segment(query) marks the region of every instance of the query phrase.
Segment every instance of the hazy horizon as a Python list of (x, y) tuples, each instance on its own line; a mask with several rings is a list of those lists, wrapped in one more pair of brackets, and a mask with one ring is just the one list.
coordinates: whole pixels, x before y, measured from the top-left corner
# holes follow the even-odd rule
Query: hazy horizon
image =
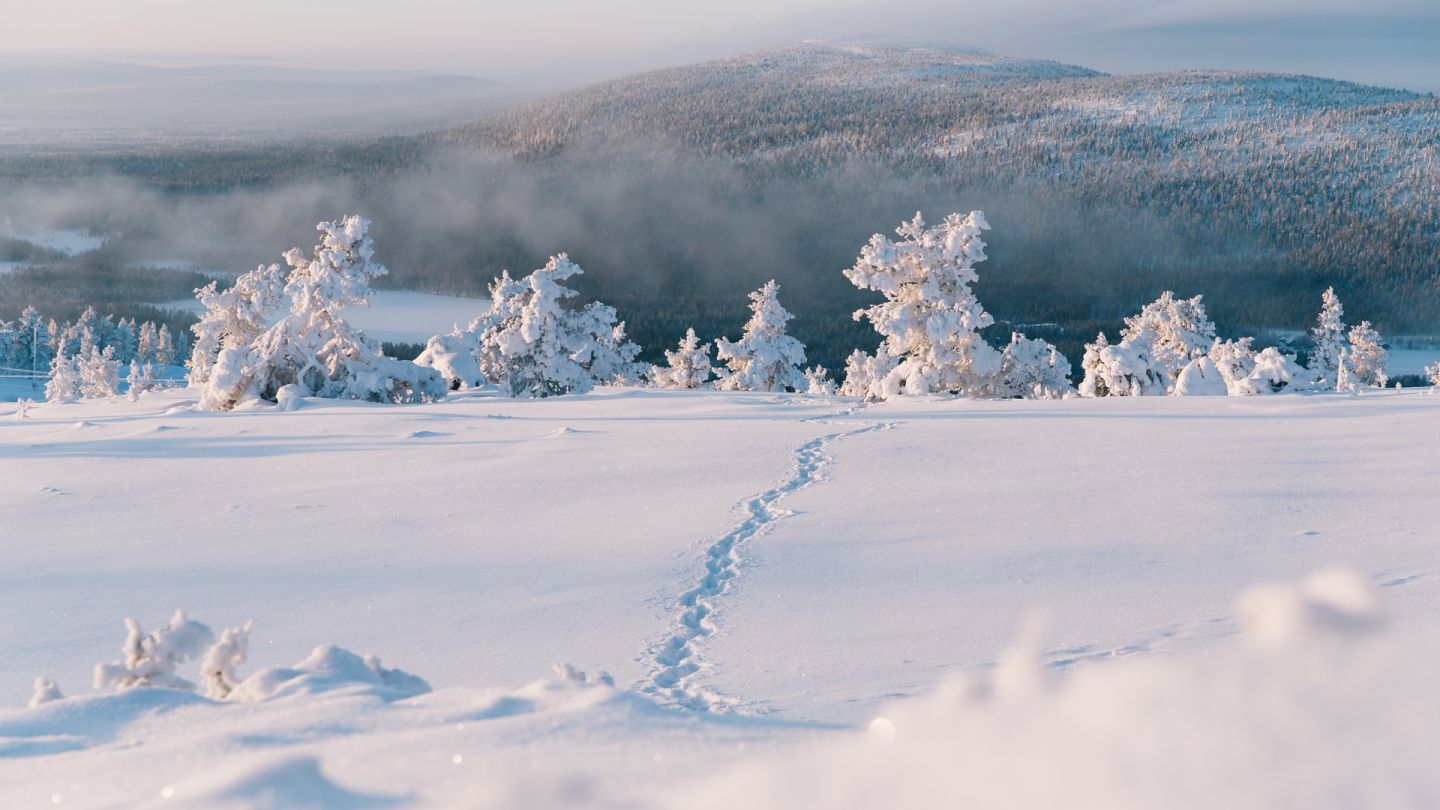
[(806, 40), (865, 36), (979, 47), (1001, 54), (1058, 60), (1117, 74), (1194, 69), (1251, 70), (1305, 74), (1426, 92), (1440, 91), (1440, 10), (1415, 0), (1382, 0), (1362, 8), (1330, 0), (1314, 3), (1282, 2), (1106, 0), (1081, 7), (1053, 0), (956, 4), (926, 0), (886, 3), (845, 0), (786, 0), (780, 4), (741, 0), (701, 12), (646, 0), (632, 0), (593, 9), (569, 0), (543, 0), (524, 10), (453, 5), (423, 0), (396, 7), (366, 0), (327, 20), (330, 36), (316, 40), (311, 10), (270, 0), (228, 8), (149, 0), (120, 7), (98, 0), (81, 0), (61, 10), (32, 4), (11, 12), (0, 38), (3, 55), (110, 59), (157, 66), (237, 63), (340, 70), (414, 70), (459, 74), (537, 90), (577, 85), (628, 73), (696, 62)]

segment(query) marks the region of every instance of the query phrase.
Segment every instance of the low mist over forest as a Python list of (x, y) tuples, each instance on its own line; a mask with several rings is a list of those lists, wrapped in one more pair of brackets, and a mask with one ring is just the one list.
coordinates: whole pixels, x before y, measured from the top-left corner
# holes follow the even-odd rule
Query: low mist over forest
[[(118, 268), (162, 260), (229, 274), (275, 260), (284, 248), (313, 243), (313, 222), (357, 210), (369, 217), (388, 286), (480, 296), (502, 267), (524, 273), (562, 250), (583, 267), (582, 291), (614, 305), (651, 358), (692, 325), (704, 336), (734, 335), (745, 317), (746, 293), (773, 277), (813, 360), (836, 368), (852, 347), (873, 348), (874, 332), (848, 315), (871, 300), (840, 276), (872, 233), (891, 230), (918, 209), (934, 222), (952, 211), (984, 210), (992, 226), (976, 292), (999, 321), (993, 338), (1006, 341), (1011, 323), (1053, 340), (1068, 353), (1167, 289), (1201, 295), (1223, 332), (1304, 327), (1313, 316), (1320, 291), (1334, 284), (1352, 313), (1394, 334), (1440, 330), (1440, 103), (1428, 96), (1305, 77), (1220, 73), (1109, 77), (1084, 68), (955, 49), (813, 43), (612, 81), (483, 118), (471, 125), (414, 136), (316, 138), (284, 147), (178, 145), (65, 152), (19, 148), (0, 158), (0, 225), (93, 229), (109, 237), (91, 266)], [(21, 308), (16, 278), (0, 281), (0, 319)], [(165, 301), (195, 282), (187, 271), (168, 278)], [(44, 255), (9, 259), (71, 272)]]

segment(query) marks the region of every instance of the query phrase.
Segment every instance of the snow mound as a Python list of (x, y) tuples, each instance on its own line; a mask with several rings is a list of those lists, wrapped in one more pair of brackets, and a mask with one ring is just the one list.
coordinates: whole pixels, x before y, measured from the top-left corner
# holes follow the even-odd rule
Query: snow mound
[(429, 684), (421, 678), (398, 669), (386, 669), (374, 655), (361, 656), (335, 645), (324, 645), (315, 648), (307, 658), (292, 667), (274, 667), (257, 672), (235, 686), (228, 698), (233, 701), (252, 702), (299, 694), (311, 694), (339, 689), (361, 688), (389, 699), (399, 699), (429, 692)]
[(292, 411), (298, 409), (304, 405), (305, 390), (301, 386), (294, 384), (289, 384), (280, 387), (276, 393), (276, 411)]
[(298, 810), (305, 808), (329, 809), (389, 807), (401, 802), (399, 798), (361, 794), (342, 787), (324, 775), (316, 757), (289, 755), (258, 765), (246, 763), (220, 776), (173, 788), (162, 789), (162, 798), (174, 798), (203, 807), (232, 807)]
[(1440, 678), (1440, 646), (1416, 643), (1417, 636), (1377, 632), (1374, 596), (1364, 578), (1339, 569), (1320, 572), (1297, 585), (1265, 586), (1247, 592), (1238, 604), (1247, 642), (1258, 635), (1265, 645), (1232, 644), (1200, 656), (1139, 658), (1079, 668), (1062, 679), (1015, 678), (1026, 657), (1013, 655), (988, 675), (954, 678), (926, 696), (890, 704), (864, 729), (788, 757), (743, 763), (702, 784), (683, 787), (686, 806), (707, 808), (870, 807), (1138, 808), (1214, 808), (1435, 806), (1440, 800), (1440, 777), (1429, 758), (1437, 739), (1431, 717), (1440, 716), (1440, 695), (1425, 686)]

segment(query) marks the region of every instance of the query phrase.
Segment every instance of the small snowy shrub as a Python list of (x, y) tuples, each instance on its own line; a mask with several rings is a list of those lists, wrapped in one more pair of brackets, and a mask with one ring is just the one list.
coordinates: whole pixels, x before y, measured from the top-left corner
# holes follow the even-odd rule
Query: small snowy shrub
[(884, 338), (873, 362), (853, 357), (847, 364), (845, 394), (880, 400), (909, 394), (948, 393), (963, 396), (995, 396), (1001, 367), (1001, 354), (984, 342), (978, 331), (994, 323), (970, 287), (978, 278), (973, 266), (986, 258), (981, 233), (989, 227), (981, 211), (973, 211), (965, 217), (951, 213), (940, 225), (927, 228), (920, 214), (897, 228), (898, 242), (877, 233), (863, 249), (854, 266), (843, 274), (858, 288), (882, 293), (886, 301), (853, 313), (856, 320), (867, 319)]
[(1011, 341), (1002, 351), (1001, 372), (1005, 395), (1012, 397), (1035, 399), (1060, 399), (1074, 392), (1068, 378), (1072, 368), (1069, 361), (1048, 342), (1040, 339), (1030, 339), (1021, 334), (1012, 332)]
[(710, 344), (700, 344), (693, 328), (688, 328), (685, 337), (679, 342), (676, 351), (665, 351), (666, 366), (657, 366), (652, 369), (650, 376), (656, 387), (667, 389), (693, 389), (703, 387), (715, 373), (710, 358)]
[(1155, 365), (1150, 358), (1147, 345), (1142, 342), (1126, 341), (1112, 346), (1101, 332), (1095, 343), (1086, 345), (1082, 365), (1084, 377), (1077, 390), (1083, 397), (1164, 395), (1167, 389), (1167, 378), (1164, 369)]
[(1234, 340), (1222, 341), (1217, 338), (1211, 346), (1207, 355), (1225, 381), (1230, 394), (1237, 395), (1244, 393), (1239, 389), (1242, 383), (1255, 368), (1255, 353), (1252, 347), (1253, 337), (1244, 337)]
[(1309, 390), (1312, 386), (1307, 370), (1301, 367), (1292, 356), (1283, 354), (1273, 346), (1258, 353), (1255, 357), (1255, 366), (1251, 373), (1237, 388), (1240, 393), (1246, 395), (1259, 395), (1279, 393), (1283, 391), (1298, 391)]
[(153, 390), (159, 386), (158, 371), (156, 366), (151, 363), (142, 363), (136, 358), (130, 362), (129, 369), (126, 380), (127, 384), (127, 397), (132, 401), (137, 401), (142, 393)]
[(830, 396), (836, 394), (836, 385), (829, 372), (825, 367), (819, 365), (806, 369), (804, 373), (807, 381), (806, 394), (821, 396)]
[(112, 685), (117, 691), (138, 687), (153, 687), (193, 689), (194, 685), (177, 677), (175, 673), (177, 665), (200, 655), (205, 645), (212, 643), (215, 638), (209, 628), (198, 622), (187, 620), (182, 611), (177, 610), (168, 625), (145, 634), (134, 619), (126, 618), (127, 637), (122, 649), (124, 660), (107, 664), (97, 664), (95, 671), (95, 688), (102, 689)]
[(793, 316), (778, 302), (778, 284), (771, 280), (758, 290), (749, 294), (752, 315), (745, 325), (741, 339), (733, 342), (723, 338), (716, 341), (717, 358), (726, 364), (728, 371), (717, 381), (717, 387), (726, 390), (782, 392), (807, 390), (809, 383), (802, 369), (805, 362), (804, 345), (786, 333), (786, 325)]
[(1208, 356), (1202, 356), (1193, 360), (1182, 369), (1175, 383), (1173, 394), (1177, 396), (1226, 396), (1230, 392), (1227, 381)]

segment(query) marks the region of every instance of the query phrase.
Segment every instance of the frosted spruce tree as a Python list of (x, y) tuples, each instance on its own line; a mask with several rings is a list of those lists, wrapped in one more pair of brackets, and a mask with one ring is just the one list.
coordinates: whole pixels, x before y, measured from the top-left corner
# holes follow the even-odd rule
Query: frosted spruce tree
[(81, 384), (80, 389), (84, 398), (105, 398), (119, 395), (119, 366), (114, 347), (108, 346), (102, 350), (92, 346), (89, 356), (80, 363)]
[(27, 306), (21, 313), (15, 325), (16, 336), (12, 349), (11, 367), (38, 372), (49, 367), (52, 358), (49, 344), (51, 333), (34, 306)]
[(665, 352), (667, 366), (657, 366), (652, 369), (651, 377), (656, 387), (668, 389), (694, 389), (704, 387), (714, 374), (710, 352), (710, 345), (700, 343), (693, 328), (688, 328), (685, 336), (679, 343), (676, 350)]
[(291, 391), (306, 396), (398, 402), (426, 401), (444, 396), (447, 387), (435, 371), (382, 355), (378, 345), (352, 326), (342, 314), (349, 307), (367, 306), (372, 295), (371, 281), (389, 271), (374, 260), (374, 246), (368, 234), (369, 220), (353, 215), (338, 222), (319, 223), (320, 243), (309, 257), (296, 247), (283, 255), (290, 268), (283, 291), (290, 304), (288, 313), (247, 344), (221, 348), (208, 374), (200, 401), (203, 408), (227, 410), (242, 402), (258, 399), (275, 401), (281, 388), (295, 386)]
[(1019, 333), (1012, 332), (1011, 341), (1002, 351), (1001, 370), (1005, 394), (1011, 397), (1038, 399), (1060, 399), (1075, 392), (1069, 381), (1071, 363), (1051, 344), (1041, 339), (1030, 339)]
[(778, 302), (778, 284), (772, 279), (758, 290), (749, 294), (751, 315), (739, 340), (733, 342), (721, 337), (716, 342), (716, 354), (728, 369), (717, 382), (717, 387), (726, 390), (782, 392), (808, 390), (809, 383), (802, 369), (806, 358), (803, 344), (786, 333), (786, 324), (794, 317)]
[(1424, 368), (1424, 374), (1432, 386), (1440, 386), (1440, 361)]
[(1157, 300), (1147, 305), (1136, 315), (1125, 318), (1125, 326), (1120, 335), (1122, 345), (1128, 344), (1142, 349), (1159, 370), (1163, 371), (1167, 382), (1175, 380), (1181, 371), (1193, 360), (1206, 355), (1216, 337), (1215, 325), (1207, 316), (1199, 295), (1189, 299), (1177, 299), (1171, 291), (1164, 291)]
[(1363, 386), (1384, 387), (1388, 378), (1386, 370), (1387, 354), (1378, 331), (1374, 329), (1369, 321), (1363, 321), (1350, 328), (1348, 335), (1348, 347), (1345, 352), (1344, 359), (1348, 366), (1352, 383)]
[(1345, 328), (1343, 307), (1331, 286), (1322, 294), (1322, 308), (1317, 317), (1317, 324), (1311, 331), (1314, 344), (1309, 360), (1308, 368), (1314, 381), (1321, 390), (1334, 389), (1338, 381), (1338, 372), (1345, 346)]
[(852, 356), (847, 365), (846, 393), (879, 400), (908, 394), (947, 393), (965, 396), (991, 396), (997, 393), (1001, 354), (984, 342), (978, 331), (994, 323), (970, 287), (978, 279), (973, 266), (986, 258), (981, 233), (989, 228), (980, 210), (967, 215), (951, 214), (937, 226), (927, 228), (920, 213), (897, 229), (898, 242), (877, 233), (863, 249), (855, 265), (843, 274), (857, 287), (881, 293), (886, 301), (855, 312), (855, 320), (868, 319), (883, 339), (874, 359)]
[(507, 374), (508, 362), (495, 337), (498, 332), (519, 319), (530, 292), (528, 280), (516, 282), (506, 270), (489, 285), (491, 300), (489, 308), (464, 329), (457, 328), (450, 333), (431, 337), (415, 362), (420, 365), (433, 368), (456, 389), (466, 389), (500, 382)]
[(83, 379), (79, 362), (65, 351), (63, 344), (58, 347), (58, 351), (51, 362), (49, 378), (45, 387), (45, 397), (49, 402), (60, 403), (72, 402), (83, 397)]

